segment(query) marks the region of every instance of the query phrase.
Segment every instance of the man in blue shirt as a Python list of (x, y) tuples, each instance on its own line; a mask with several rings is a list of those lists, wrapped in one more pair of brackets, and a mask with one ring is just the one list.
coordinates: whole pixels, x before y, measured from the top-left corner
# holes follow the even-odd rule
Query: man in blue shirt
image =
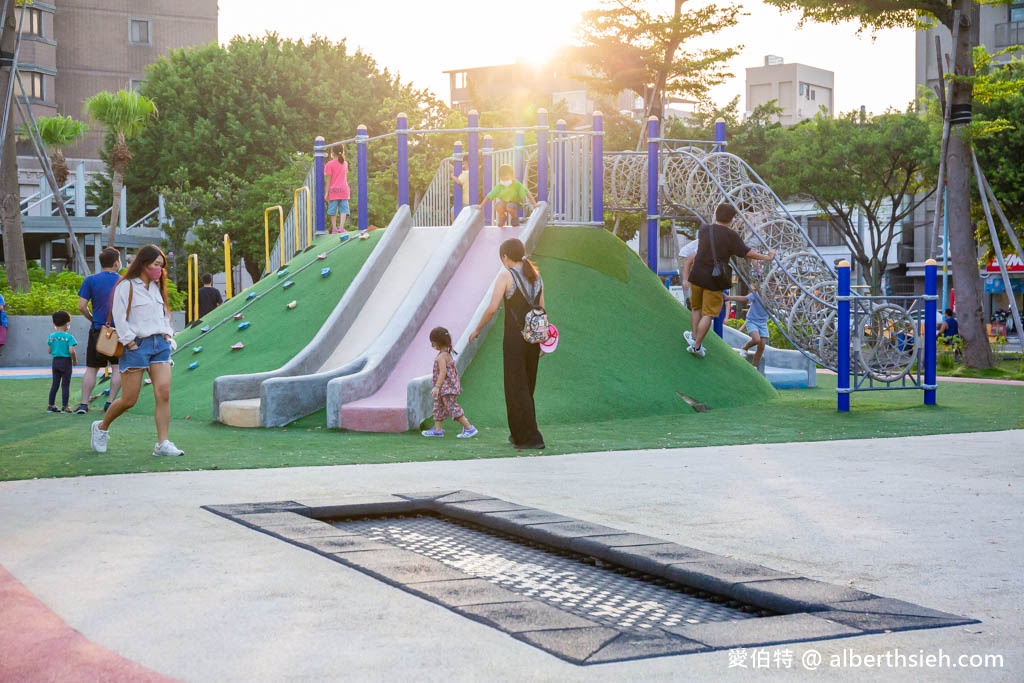
[(111, 369), (110, 394), (104, 408), (104, 412), (120, 391), (121, 380), (118, 358), (106, 356), (97, 352), (96, 345), (101, 330), (109, 316), (114, 287), (120, 278), (119, 271), (121, 267), (120, 252), (111, 246), (102, 250), (99, 256), (101, 271), (85, 278), (78, 292), (79, 298), (78, 309), (81, 314), (91, 321), (86, 354), (86, 368), (82, 381), (82, 392), (80, 402), (74, 414), (87, 414), (90, 394), (95, 386), (98, 372), (109, 365)]

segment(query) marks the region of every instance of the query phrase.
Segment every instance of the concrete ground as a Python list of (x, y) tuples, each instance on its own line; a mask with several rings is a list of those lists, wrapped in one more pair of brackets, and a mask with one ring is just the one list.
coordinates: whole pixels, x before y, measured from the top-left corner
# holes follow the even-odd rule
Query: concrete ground
[[(94, 643), (165, 676), (187, 681), (679, 681), (683, 680), (1024, 681), (1024, 515), (1021, 455), (1024, 451), (1023, 431), (879, 440), (603, 453), (474, 461), (112, 476), (0, 483), (0, 564), (60, 617)], [(200, 505), (282, 500), (322, 505), (370, 494), (418, 491), (463, 488), (587, 520), (978, 619), (975, 625), (803, 643), (740, 653), (719, 652), (578, 667), (318, 555), (251, 530), (200, 509)], [(1003, 666), (977, 669), (954, 668), (960, 656), (1000, 655)], [(944, 668), (910, 667), (921, 656), (933, 655)], [(48, 680), (49, 661), (39, 661), (36, 680)], [(870, 668), (862, 664), (868, 655), (889, 659)], [(809, 671), (816, 652), (824, 661)]]

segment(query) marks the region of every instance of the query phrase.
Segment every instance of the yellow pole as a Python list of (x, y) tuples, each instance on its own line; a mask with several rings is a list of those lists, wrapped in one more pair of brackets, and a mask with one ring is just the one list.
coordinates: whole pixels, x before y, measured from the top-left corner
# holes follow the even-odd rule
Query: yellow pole
[(295, 217), (294, 223), (295, 243), (295, 249), (294, 253), (296, 254), (300, 252), (302, 248), (300, 244), (301, 234), (301, 226), (298, 219), (298, 212), (297, 208), (298, 202), (298, 194), (299, 190), (296, 190), (293, 194), (293, 206), (292, 210)]
[(233, 295), (233, 272), (231, 260), (231, 245), (229, 235), (225, 233), (223, 237), (225, 261), (226, 289), (226, 300), (231, 299)]
[(277, 210), (280, 215), (281, 233), (282, 231), (282, 265), (284, 265), (283, 260), (284, 256), (283, 251), (283, 211), (282, 206), (277, 206), (267, 207), (264, 212), (265, 232), (265, 268), (269, 273), (270, 261), (270, 249), (269, 226), (269, 216), (270, 212)]
[(195, 293), (193, 291), (193, 270), (192, 257), (195, 255), (189, 255), (187, 259), (187, 322), (191, 322), (194, 320), (193, 315), (194, 306), (193, 305)]
[(199, 285), (199, 267), (198, 254), (191, 254), (189, 257), (189, 275), (188, 288), (192, 295), (190, 299), (191, 302), (189, 311), (193, 321), (199, 319), (198, 291)]

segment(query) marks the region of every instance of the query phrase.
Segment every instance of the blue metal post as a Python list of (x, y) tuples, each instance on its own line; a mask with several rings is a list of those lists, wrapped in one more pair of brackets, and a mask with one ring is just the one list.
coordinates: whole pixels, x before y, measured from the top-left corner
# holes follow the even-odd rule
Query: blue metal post
[(657, 117), (651, 116), (648, 120), (647, 137), (648, 141), (647, 148), (648, 157), (647, 180), (647, 265), (654, 273), (658, 273), (658, 246), (659, 208), (658, 183), (659, 177), (659, 161), (658, 157), (659, 145), (659, 122)]
[(851, 291), (850, 272), (850, 263), (843, 259), (838, 265), (838, 299), (837, 334), (838, 354), (837, 377), (837, 412), (850, 412), (850, 349), (851, 311), (850, 295)]
[(724, 118), (720, 117), (715, 122), (715, 142), (717, 143), (714, 148), (714, 152), (725, 152), (726, 132), (726, 122)]
[(409, 173), (408, 150), (408, 134), (404, 131), (408, 131), (408, 122), (406, 113), (399, 113), (397, 117), (397, 146), (398, 202), (398, 206), (410, 205), (409, 198)]
[(325, 209), (324, 205), (326, 196), (324, 184), (324, 173), (326, 152), (325, 145), (325, 140), (323, 136), (316, 136), (314, 143), (314, 185), (313, 192), (315, 199), (313, 203), (314, 207), (314, 228), (317, 234), (325, 234)]
[(604, 190), (603, 177), (604, 172), (603, 155), (603, 113), (596, 110), (593, 115), (593, 135), (591, 143), (592, 155), (592, 198), (591, 221), (602, 225), (604, 221), (603, 212), (603, 194)]
[[(493, 142), (490, 135), (485, 135), (483, 139), (483, 184), (488, 193), (494, 185), (492, 156)], [(486, 204), (484, 211), (484, 225), (492, 225), (492, 220), (493, 202)]]
[(547, 128), (548, 122), (547, 118), (548, 114), (546, 109), (540, 108), (537, 113), (538, 126), (541, 128), (537, 131), (538, 154), (537, 181), (537, 199), (540, 203), (548, 201), (548, 133)]
[[(458, 141), (453, 144), (453, 153), (454, 161), (452, 167), (453, 177), (460, 177), (463, 168), (462, 153), (462, 143)], [(463, 200), (462, 202), (464, 188), (460, 185), (453, 183), (453, 220), (460, 213), (463, 207)]]
[(368, 199), (368, 140), (367, 127), (363, 125), (358, 125), (356, 134), (358, 199), (359, 205), (358, 227), (360, 231), (366, 231), (369, 226), (368, 216), (369, 212)]
[(937, 299), (937, 262), (933, 259), (928, 259), (925, 263), (925, 309), (924, 332), (924, 382), (925, 390), (924, 405), (936, 405), (936, 385)]

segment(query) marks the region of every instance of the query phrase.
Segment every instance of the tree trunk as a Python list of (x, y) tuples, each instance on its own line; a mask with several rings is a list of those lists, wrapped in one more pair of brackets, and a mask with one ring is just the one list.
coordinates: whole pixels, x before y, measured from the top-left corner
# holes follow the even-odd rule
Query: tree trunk
[(244, 255), (243, 254), (242, 259), (244, 262), (246, 271), (249, 275), (254, 283), (259, 281), (263, 275), (259, 263), (259, 258), (250, 258)]
[[(951, 132), (947, 156), (949, 248), (953, 269), (953, 285), (955, 289), (959, 332), (964, 341), (964, 364), (973, 368), (994, 368), (995, 360), (989, 344), (982, 306), (982, 284), (978, 267), (978, 248), (971, 213), (972, 200), (971, 185), (972, 165), (970, 159), (970, 149), (963, 138), (964, 127), (955, 125)], [(956, 76), (973, 76), (972, 47), (978, 44), (978, 29), (973, 20), (974, 3), (970, 0), (958, 0), (955, 4), (961, 12), (961, 22), (956, 46)], [(973, 84), (958, 80), (953, 82), (951, 100), (953, 114), (971, 105), (973, 98)]]
[(116, 234), (120, 218), (120, 208), (123, 185), (123, 172), (117, 168), (112, 171), (112, 206), (110, 214), (110, 220), (108, 232), (107, 247), (115, 247)]
[[(30, 290), (20, 208), (20, 196), (13, 116), (13, 101), (4, 104), (11, 105), (6, 136), (2, 142), (3, 148), (0, 158), (0, 229), (2, 233), (5, 264), (8, 282), (12, 290), (24, 292)], [(6, 14), (3, 18), (3, 27), (0, 48), (5, 53), (13, 53), (17, 36), (14, 3), (10, 1)], [(10, 68), (0, 69), (0, 98), (6, 95), (12, 74)]]

